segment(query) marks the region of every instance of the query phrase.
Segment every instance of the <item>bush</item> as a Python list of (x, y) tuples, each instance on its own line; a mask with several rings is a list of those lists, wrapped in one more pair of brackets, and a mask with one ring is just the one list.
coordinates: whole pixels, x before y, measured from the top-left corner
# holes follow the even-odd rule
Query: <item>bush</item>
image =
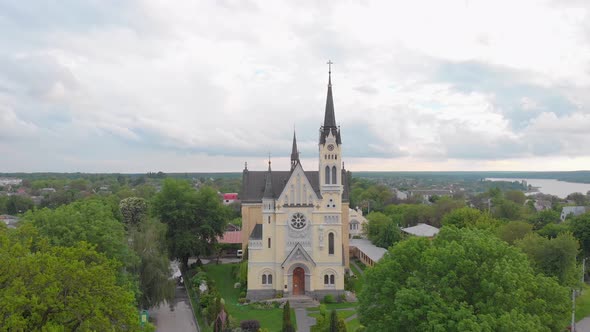
[(241, 297), (238, 299), (238, 303), (243, 304), (247, 302), (247, 299), (245, 297)]
[(284, 291), (280, 290), (276, 292), (275, 297), (276, 298), (283, 298), (283, 292)]
[(245, 332), (256, 332), (260, 329), (260, 325), (259, 321), (255, 320), (243, 320), (245, 321), (241, 321), (240, 325), (241, 329)]
[(239, 298), (245, 298), (246, 296), (246, 292), (242, 291), (241, 293), (240, 291)]
[(334, 303), (335, 303), (335, 300), (333, 295), (329, 294), (324, 297), (323, 302), (327, 304)]

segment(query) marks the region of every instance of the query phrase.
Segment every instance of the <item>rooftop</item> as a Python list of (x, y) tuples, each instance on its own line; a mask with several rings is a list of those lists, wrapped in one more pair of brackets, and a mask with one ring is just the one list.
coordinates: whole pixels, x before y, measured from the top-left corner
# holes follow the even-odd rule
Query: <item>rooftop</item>
[(366, 239), (351, 239), (349, 242), (349, 247), (356, 247), (366, 255), (374, 262), (378, 262), (384, 255), (387, 251), (386, 249), (376, 246)]
[(432, 237), (436, 235), (439, 231), (439, 229), (435, 227), (426, 224), (420, 223), (415, 226), (404, 228), (402, 228), (402, 231), (412, 235), (424, 237)]

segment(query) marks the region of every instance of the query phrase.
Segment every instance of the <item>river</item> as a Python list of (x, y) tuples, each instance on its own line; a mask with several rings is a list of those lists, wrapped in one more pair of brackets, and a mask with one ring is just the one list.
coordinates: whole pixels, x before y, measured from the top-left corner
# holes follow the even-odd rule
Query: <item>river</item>
[(539, 179), (517, 178), (488, 178), (485, 180), (494, 181), (507, 181), (511, 182), (518, 181), (526, 181), (530, 185), (537, 188), (540, 193), (554, 195), (563, 198), (567, 197), (570, 193), (579, 192), (585, 195), (590, 189), (590, 184), (584, 183), (578, 183), (561, 181), (554, 179)]

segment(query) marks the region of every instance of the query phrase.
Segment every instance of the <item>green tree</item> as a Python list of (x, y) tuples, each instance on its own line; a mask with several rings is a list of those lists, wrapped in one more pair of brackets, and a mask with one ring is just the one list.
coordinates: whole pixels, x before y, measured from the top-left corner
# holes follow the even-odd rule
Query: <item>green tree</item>
[(504, 193), (504, 198), (508, 200), (513, 202), (518, 205), (522, 205), (524, 204), (526, 200), (526, 196), (525, 195), (522, 191), (518, 190), (509, 190)]
[(543, 273), (548, 276), (553, 276), (557, 278), (562, 285), (572, 287), (576, 285), (579, 281), (578, 269), (576, 262), (576, 258), (578, 251), (578, 243), (571, 233), (565, 233), (559, 234), (555, 239), (549, 239), (536, 234), (532, 233), (527, 235), (523, 239), (515, 241), (515, 245), (521, 249), (530, 259), (533, 267), (539, 272)]
[(17, 214), (24, 213), (34, 207), (34, 202), (28, 197), (21, 196), (17, 195), (12, 195), (7, 199), (6, 206), (6, 212), (11, 215), (15, 215)]
[(40, 234), (48, 239), (52, 245), (71, 247), (82, 241), (95, 245), (98, 252), (105, 253), (107, 257), (115, 259), (127, 266), (137, 263), (137, 258), (127, 245), (127, 238), (123, 224), (115, 218), (110, 204), (98, 199), (89, 199), (91, 200), (78, 201), (68, 205), (61, 206), (53, 210), (46, 208), (39, 210), (27, 212), (23, 217), (24, 222), (32, 223), (38, 230)]
[(160, 220), (168, 225), (167, 240), (170, 254), (181, 261), (186, 269), (189, 258), (194, 255), (198, 256), (209, 253), (215, 245), (218, 236), (223, 234), (229, 212), (222, 204), (216, 193), (213, 189), (206, 187), (197, 192), (192, 187), (188, 181), (170, 179), (166, 179), (163, 184), (162, 190), (154, 197), (153, 208)]
[(586, 213), (579, 216), (572, 218), (568, 221), (571, 229), (574, 236), (579, 240), (583, 255), (584, 258), (590, 256), (590, 213)]
[(290, 304), (288, 300), (284, 305), (283, 310), (283, 321), (282, 332), (295, 332), (293, 327), (292, 324), (291, 319)]
[(367, 217), (368, 222), (367, 226), (367, 235), (370, 241), (375, 245), (381, 247), (386, 248), (401, 240), (402, 236), (401, 231), (396, 223), (388, 216), (380, 212), (371, 212)]
[(571, 232), (570, 225), (569, 225), (565, 223), (550, 223), (546, 225), (541, 229), (537, 231), (537, 233), (542, 236), (549, 238), (554, 238), (558, 235), (562, 233)]
[(140, 260), (134, 267), (132, 271), (138, 276), (139, 288), (138, 301), (139, 307), (147, 309), (156, 306), (166, 301), (170, 303), (175, 294), (175, 281), (171, 278), (170, 263), (168, 259), (166, 244), (166, 226), (157, 220), (148, 218), (139, 221), (138, 227), (134, 227), (129, 230), (130, 237), (132, 241), (132, 248)]
[(335, 309), (332, 309), (330, 316), (330, 319), (329, 332), (338, 332), (338, 318), (337, 313)]
[(529, 222), (533, 225), (533, 230), (539, 230), (551, 223), (560, 223), (560, 213), (552, 210), (544, 210), (538, 212), (534, 214), (529, 218)]
[(139, 331), (139, 321), (138, 312), (135, 306), (133, 293), (117, 284), (117, 273), (119, 263), (94, 250), (88, 243), (81, 242), (71, 247), (52, 246), (36, 233), (35, 229), (30, 225), (26, 225), (17, 230), (0, 229), (0, 256), (3, 260), (0, 269), (0, 326), (3, 330), (26, 331), (88, 331), (92, 330), (115, 331)]
[(364, 273), (365, 284), (359, 296), (359, 318), (368, 331), (558, 331), (564, 327), (569, 307), (569, 289), (559, 285), (555, 279), (535, 273), (526, 256), (517, 249), (494, 237), (490, 232), (477, 229), (443, 227), (435, 239), (411, 238), (394, 245), (379, 263)]
[(513, 221), (499, 227), (497, 231), (499, 238), (505, 241), (510, 244), (513, 244), (517, 240), (524, 238), (528, 234), (532, 232), (532, 225), (528, 223), (520, 221)]
[(441, 227), (442, 223), (441, 222), (444, 216), (450, 212), (454, 210), (459, 209), (465, 207), (465, 203), (464, 200), (455, 200), (450, 197), (439, 197), (433, 205), (432, 209), (432, 213), (433, 217), (432, 220), (431, 225), (437, 227)]
[(466, 207), (456, 209), (448, 213), (443, 217), (442, 222), (442, 226), (455, 226), (459, 228), (469, 227), (475, 224), (476, 220), (478, 220), (482, 215), (481, 211), (477, 209)]

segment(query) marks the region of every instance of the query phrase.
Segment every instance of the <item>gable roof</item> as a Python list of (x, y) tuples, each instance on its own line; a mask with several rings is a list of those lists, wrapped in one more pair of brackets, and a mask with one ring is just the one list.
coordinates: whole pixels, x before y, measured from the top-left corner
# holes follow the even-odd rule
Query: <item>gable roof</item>
[[(243, 203), (257, 203), (261, 202), (264, 195), (265, 189), (267, 171), (254, 171), (244, 170), (243, 173), (242, 186), (242, 190), (239, 195)], [(291, 175), (292, 171), (271, 171), (272, 194), (277, 198), (283, 191), (283, 190)], [(319, 182), (319, 171), (303, 171), (309, 181), (316, 195), (321, 198)], [(345, 172), (343, 169), (342, 176), (343, 192), (342, 199), (344, 202), (348, 202), (349, 196), (348, 180)]]
[(309, 262), (313, 264), (313, 266), (316, 266), (316, 263), (299, 242), (298, 242), (287, 256), (281, 265), (281, 267), (285, 267), (287, 262), (296, 261), (304, 261)]
[(415, 226), (404, 228), (402, 228), (402, 231), (412, 235), (424, 237), (431, 237), (435, 235), (439, 232), (439, 229), (430, 225), (421, 223), (420, 223)]

